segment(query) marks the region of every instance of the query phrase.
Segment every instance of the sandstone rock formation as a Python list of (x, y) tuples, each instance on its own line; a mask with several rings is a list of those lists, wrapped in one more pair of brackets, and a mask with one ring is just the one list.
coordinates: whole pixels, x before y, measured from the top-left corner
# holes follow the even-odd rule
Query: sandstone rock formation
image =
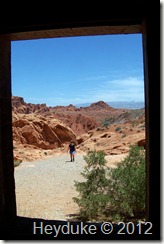
[(144, 147), (145, 150), (146, 148), (146, 140), (144, 139), (140, 139), (142, 140), (139, 140), (137, 144), (139, 145), (137, 146)]
[(50, 111), (49, 110), (49, 108), (45, 105), (47, 104), (33, 104), (24, 102), (24, 99), (22, 97), (14, 96), (12, 98), (12, 106), (13, 112), (24, 114), (30, 114), (35, 112), (36, 113), (41, 113), (39, 114), (46, 112)]
[(47, 117), (48, 121), (51, 117), (57, 119), (61, 121), (69, 127), (78, 135), (85, 133), (89, 130), (96, 128), (99, 124), (96, 120), (96, 119), (92, 117), (84, 111), (82, 110), (84, 109), (79, 109), (74, 106), (70, 104), (69, 106), (65, 106), (47, 107), (46, 104), (37, 104), (25, 103), (23, 98), (14, 96), (12, 98), (12, 105), (14, 117), (17, 114), (30, 114), (34, 113), (37, 115), (41, 115), (45, 117)]
[(61, 121), (54, 119), (51, 118), (50, 120), (43, 118), (45, 117), (30, 115), (23, 115), (18, 118), (14, 118), (13, 121), (13, 139), (15, 144), (26, 144), (35, 146), (39, 148), (46, 149), (52, 149), (60, 147), (65, 143), (71, 142), (69, 141), (72, 140), (76, 141), (76, 137), (72, 130), (68, 127), (64, 125)]
[[(81, 136), (77, 137), (77, 140), (79, 144), (78, 147), (79, 150), (86, 152), (90, 150), (103, 150), (106, 154), (107, 155), (119, 155), (124, 154), (129, 152), (130, 145), (136, 144), (141, 145), (139, 142), (145, 143), (145, 131), (144, 129), (140, 130), (140, 125), (135, 126), (137, 127), (132, 127), (132, 125), (128, 123), (124, 123), (126, 124), (119, 124), (119, 127), (115, 124), (108, 127), (99, 127)], [(120, 128), (118, 131), (117, 127), (118, 128)]]
[(53, 151), (61, 153), (60, 151), (67, 152), (68, 144), (72, 138), (76, 143), (79, 152), (85, 153), (89, 150), (103, 150), (108, 156), (128, 153), (130, 145), (135, 143), (145, 147), (145, 116), (144, 109), (133, 110), (123, 109), (116, 109), (111, 107), (103, 101), (96, 102), (87, 107), (78, 108), (72, 105), (66, 106), (47, 107), (46, 104), (32, 104), (24, 102), (24, 99), (20, 97), (12, 97), (13, 115), (13, 132), (14, 152), (14, 156), (24, 160), (30, 160), (39, 158), (45, 155), (50, 155)]

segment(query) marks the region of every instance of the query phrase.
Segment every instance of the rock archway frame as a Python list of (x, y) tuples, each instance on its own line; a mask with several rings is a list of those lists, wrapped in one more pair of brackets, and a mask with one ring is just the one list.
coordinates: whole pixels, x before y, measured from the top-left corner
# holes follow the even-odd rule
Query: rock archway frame
[(14, 177), (13, 152), (12, 133), (12, 118), (11, 95), (11, 41), (46, 38), (95, 35), (124, 34), (142, 33), (143, 39), (144, 72), (146, 128), (146, 159), (147, 165), (146, 169), (147, 177), (147, 186), (146, 209), (147, 221), (153, 222), (153, 228), (154, 238), (159, 238), (160, 234), (160, 145), (160, 74), (159, 69), (160, 65), (158, 56), (159, 52), (159, 19), (149, 7), (148, 8), (143, 4), (138, 4), (133, 3), (135, 7), (128, 5), (128, 10), (124, 7), (121, 15), (119, 15), (117, 7), (113, 8), (109, 14), (104, 12), (104, 15), (99, 14), (95, 15), (90, 13), (89, 17), (71, 16), (71, 18), (61, 18), (44, 19), (40, 15), (36, 22), (35, 18), (28, 19), (25, 15), (19, 23), (16, 21), (9, 25), (4, 26), (0, 24), (0, 150), (0, 218), (1, 230), (12, 229), (18, 219), (16, 212), (15, 184)]

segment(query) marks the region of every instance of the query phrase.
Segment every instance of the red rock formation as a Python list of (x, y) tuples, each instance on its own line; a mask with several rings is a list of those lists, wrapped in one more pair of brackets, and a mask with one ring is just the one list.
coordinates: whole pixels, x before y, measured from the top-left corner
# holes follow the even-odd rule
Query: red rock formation
[(135, 127), (134, 126), (132, 131), (130, 122), (125, 124), (120, 124), (120, 126), (122, 133), (117, 132), (116, 128), (118, 128), (114, 125), (109, 126), (111, 127), (100, 127), (90, 131), (87, 133), (78, 137), (77, 138), (78, 144), (78, 149), (82, 151), (86, 152), (90, 150), (100, 150), (104, 151), (107, 155), (117, 155), (124, 154), (129, 152), (130, 145), (133, 145), (138, 143), (139, 146), (144, 146), (144, 140), (141, 139), (145, 137), (145, 130), (140, 130), (139, 132), (140, 124)]
[(85, 115), (78, 114), (74, 114), (72, 115), (62, 115), (62, 121), (74, 131), (76, 135), (81, 135), (95, 128), (100, 125), (100, 124), (96, 122), (93, 118)]
[[(145, 138), (144, 117), (144, 110), (133, 111), (129, 110), (115, 109), (102, 101), (92, 104), (88, 107), (84, 108), (77, 108), (73, 105), (65, 106), (47, 107), (46, 104), (32, 104), (24, 102), (23, 98), (17, 97), (13, 97), (12, 101), (13, 109), (13, 136), (14, 144), (19, 149), (23, 144), (29, 148), (42, 149), (54, 149), (62, 147), (65, 143), (69, 143), (72, 138), (78, 145), (79, 150), (86, 152), (93, 149), (102, 150), (107, 154), (115, 155), (118, 154), (127, 153), (130, 145), (136, 143), (140, 146), (145, 146), (145, 141), (142, 139)], [(105, 120), (108, 123), (103, 127), (102, 125)], [(116, 129), (120, 127), (119, 131)]]
[(142, 140), (139, 140), (137, 144), (139, 145), (137, 146), (144, 147), (145, 150), (146, 148), (146, 140), (144, 139), (140, 139)]
[(69, 106), (65, 106), (47, 107), (46, 104), (37, 104), (25, 103), (23, 98), (19, 97), (15, 97), (13, 96), (12, 98), (13, 116), (16, 117), (16, 114), (29, 114), (34, 113), (38, 115), (42, 115), (48, 119), (53, 118), (59, 119), (60, 120), (69, 127), (78, 135), (85, 133), (90, 130), (96, 128), (99, 124), (96, 120), (85, 112), (82, 115), (81, 111), (83, 111), (83, 109), (79, 109), (74, 106), (71, 103)]
[(27, 144), (35, 146), (39, 148), (46, 149), (52, 149), (60, 147), (65, 143), (71, 142), (69, 141), (72, 140), (76, 141), (76, 137), (72, 130), (66, 126), (61, 122), (57, 120), (52, 120), (50, 121), (34, 116), (27, 115), (23, 117), (14, 121), (13, 122), (13, 139), (15, 143), (19, 144)]
[(12, 99), (12, 104), (13, 112), (22, 113), (20, 114), (25, 114), (36, 113), (41, 114), (45, 112), (48, 112), (49, 110), (49, 108), (45, 105), (47, 104), (33, 104), (24, 102), (24, 99), (21, 97), (13, 96)]
[(101, 110), (102, 109), (109, 110), (114, 109), (108, 105), (108, 104), (103, 101), (97, 101), (99, 102), (92, 103), (88, 108), (88, 109), (95, 110)]

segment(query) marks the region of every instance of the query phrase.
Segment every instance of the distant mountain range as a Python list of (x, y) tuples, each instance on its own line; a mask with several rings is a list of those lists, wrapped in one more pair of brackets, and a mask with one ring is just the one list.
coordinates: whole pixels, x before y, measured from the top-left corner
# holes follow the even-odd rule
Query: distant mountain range
[[(144, 102), (137, 102), (133, 101), (129, 102), (125, 102), (117, 101), (119, 102), (115, 101), (117, 102), (107, 102), (108, 105), (114, 108), (125, 109), (141, 109), (145, 107), (145, 106)], [(91, 105), (91, 103), (85, 103), (81, 104), (76, 104), (75, 106), (79, 108), (82, 107), (87, 107)]]

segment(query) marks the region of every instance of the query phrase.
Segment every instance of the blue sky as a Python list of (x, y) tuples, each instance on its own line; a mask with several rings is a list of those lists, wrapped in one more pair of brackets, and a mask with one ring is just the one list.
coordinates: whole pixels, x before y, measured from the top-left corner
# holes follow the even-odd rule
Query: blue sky
[(16, 41), (12, 42), (12, 94), (15, 96), (20, 96), (24, 98), (26, 102), (35, 103), (45, 103), (49, 106), (76, 104), (95, 102), (102, 100), (106, 102), (115, 101), (144, 101), (143, 61), (142, 44), (142, 38), (141, 34), (135, 34), (133, 35), (113, 35), (61, 38), (45, 39), (25, 41)]

